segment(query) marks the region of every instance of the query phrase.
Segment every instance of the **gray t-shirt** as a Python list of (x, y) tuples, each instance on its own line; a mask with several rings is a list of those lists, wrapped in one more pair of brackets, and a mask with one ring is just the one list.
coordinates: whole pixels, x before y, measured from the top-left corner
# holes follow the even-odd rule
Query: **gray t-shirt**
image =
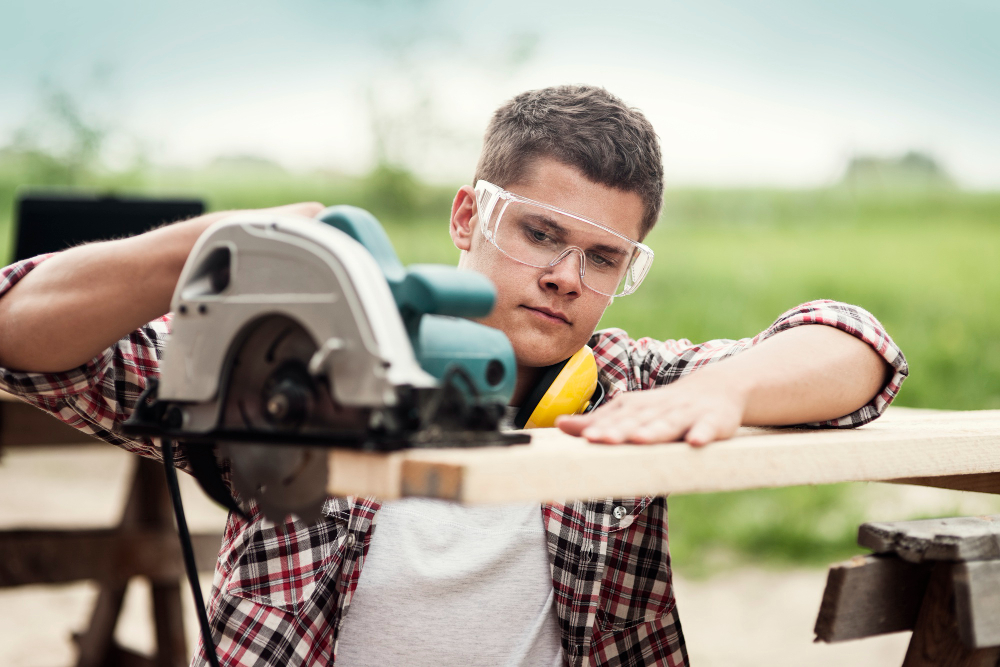
[(413, 667), (449, 665), (557, 666), (563, 664), (546, 538), (539, 504), (468, 506), (428, 499), (407, 499), (385, 503), (376, 516), (376, 525), (357, 588), (340, 631), (336, 661), (338, 667), (407, 665)]

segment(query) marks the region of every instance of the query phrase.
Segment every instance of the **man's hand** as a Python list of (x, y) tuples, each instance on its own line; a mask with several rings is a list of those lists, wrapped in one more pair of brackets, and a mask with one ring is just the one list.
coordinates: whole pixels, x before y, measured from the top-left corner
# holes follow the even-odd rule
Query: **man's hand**
[(260, 210), (285, 214), (293, 214), (313, 218), (326, 208), (323, 204), (316, 202), (303, 202), (299, 203), (291, 204)]
[(669, 385), (655, 389), (623, 393), (588, 415), (560, 417), (555, 424), (563, 431), (599, 443), (652, 443), (684, 440), (696, 446), (731, 437), (741, 424), (774, 426), (826, 421), (847, 415), (867, 404), (883, 387), (893, 370), (872, 347), (851, 335), (829, 326), (809, 325), (796, 327), (780, 333), (739, 354), (700, 369)]
[(684, 440), (695, 446), (701, 446), (713, 441), (730, 438), (742, 422), (747, 402), (747, 389), (725, 381), (713, 368), (709, 367), (666, 386), (650, 390), (622, 393), (609, 403), (585, 415), (559, 417), (556, 423), (564, 432), (585, 438), (595, 443), (618, 444), (625, 443), (644, 444)]

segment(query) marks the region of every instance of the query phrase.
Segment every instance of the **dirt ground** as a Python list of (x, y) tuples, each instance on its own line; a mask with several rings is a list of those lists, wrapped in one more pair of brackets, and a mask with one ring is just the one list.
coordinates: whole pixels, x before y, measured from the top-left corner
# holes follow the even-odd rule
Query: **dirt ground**
[[(786, 666), (879, 666), (901, 664), (909, 637), (904, 633), (834, 645), (813, 644), (813, 628), (826, 577), (825, 569), (770, 570), (738, 568), (704, 580), (690, 580), (677, 572), (675, 583), (681, 619), (693, 665), (697, 667)], [(126, 491), (126, 483), (133, 457), (111, 446), (97, 445), (85, 447), (8, 450), (0, 460), (0, 528), (103, 527), (116, 522)], [(0, 665), (12, 667), (56, 667), (73, 664), (75, 654), (71, 634), (85, 627), (97, 590), (90, 582), (71, 585), (0, 589)], [(886, 507), (930, 512), (936, 507), (958, 507), (966, 514), (1000, 511), (996, 500), (986, 496), (887, 485), (879, 495)], [(129, 587), (123, 616), (115, 632), (121, 645), (146, 653), (153, 651), (154, 640), (149, 613), (149, 588), (139, 579)], [(226, 514), (204, 497), (191, 480), (182, 477), (182, 489), (192, 530), (222, 530)], [(197, 625), (190, 596), (186, 596), (188, 642), (197, 636)], [(202, 576), (206, 595), (210, 577)]]

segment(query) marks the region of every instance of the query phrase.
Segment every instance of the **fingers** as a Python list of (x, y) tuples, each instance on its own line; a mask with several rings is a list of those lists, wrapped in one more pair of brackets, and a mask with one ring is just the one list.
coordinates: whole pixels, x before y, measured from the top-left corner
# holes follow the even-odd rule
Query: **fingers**
[(731, 437), (735, 432), (741, 420), (739, 411), (725, 402), (672, 403), (668, 401), (653, 400), (651, 393), (646, 396), (626, 397), (630, 400), (617, 400), (586, 415), (564, 416), (557, 419), (556, 426), (569, 435), (586, 438), (590, 442), (601, 444), (646, 444), (670, 442), (684, 440), (693, 446), (700, 447), (714, 441)]
[(311, 218), (314, 217), (324, 210), (325, 206), (318, 202), (302, 202), (275, 207), (267, 210), (285, 213), (289, 213)]
[(590, 415), (577, 418), (565, 418), (556, 424), (567, 433), (584, 437), (592, 442), (605, 444), (669, 442), (680, 439), (691, 425), (694, 417), (682, 411), (674, 411), (664, 410), (662, 405), (648, 405), (641, 402), (637, 402), (614, 410), (596, 411)]
[(566, 415), (558, 417), (555, 422), (555, 426), (567, 434), (575, 436), (581, 436), (584, 429), (588, 427), (593, 421), (593, 413), (585, 415)]
[(555, 426), (570, 435), (581, 436), (584, 429), (597, 422), (603, 421), (607, 418), (612, 417), (622, 406), (625, 402), (620, 400), (605, 404), (593, 411), (585, 414), (575, 415), (565, 415), (558, 417), (555, 422)]
[(628, 441), (639, 444), (648, 444), (660, 442), (671, 442), (681, 439), (688, 430), (693, 419), (687, 415), (671, 415), (666, 417), (656, 417), (645, 422), (632, 431)]
[(694, 424), (688, 431), (684, 439), (691, 445), (695, 447), (701, 447), (719, 438), (718, 437), (718, 427), (709, 419), (702, 419)]

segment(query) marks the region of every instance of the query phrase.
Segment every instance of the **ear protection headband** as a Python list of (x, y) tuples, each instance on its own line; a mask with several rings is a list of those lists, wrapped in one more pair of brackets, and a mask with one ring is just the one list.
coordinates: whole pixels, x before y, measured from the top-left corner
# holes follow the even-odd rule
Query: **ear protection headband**
[(581, 414), (597, 407), (604, 400), (604, 391), (598, 380), (597, 367), (593, 352), (589, 346), (585, 346), (569, 359), (545, 368), (539, 382), (519, 409), (514, 420), (515, 428), (546, 428), (554, 426), (556, 417), (563, 415)]

